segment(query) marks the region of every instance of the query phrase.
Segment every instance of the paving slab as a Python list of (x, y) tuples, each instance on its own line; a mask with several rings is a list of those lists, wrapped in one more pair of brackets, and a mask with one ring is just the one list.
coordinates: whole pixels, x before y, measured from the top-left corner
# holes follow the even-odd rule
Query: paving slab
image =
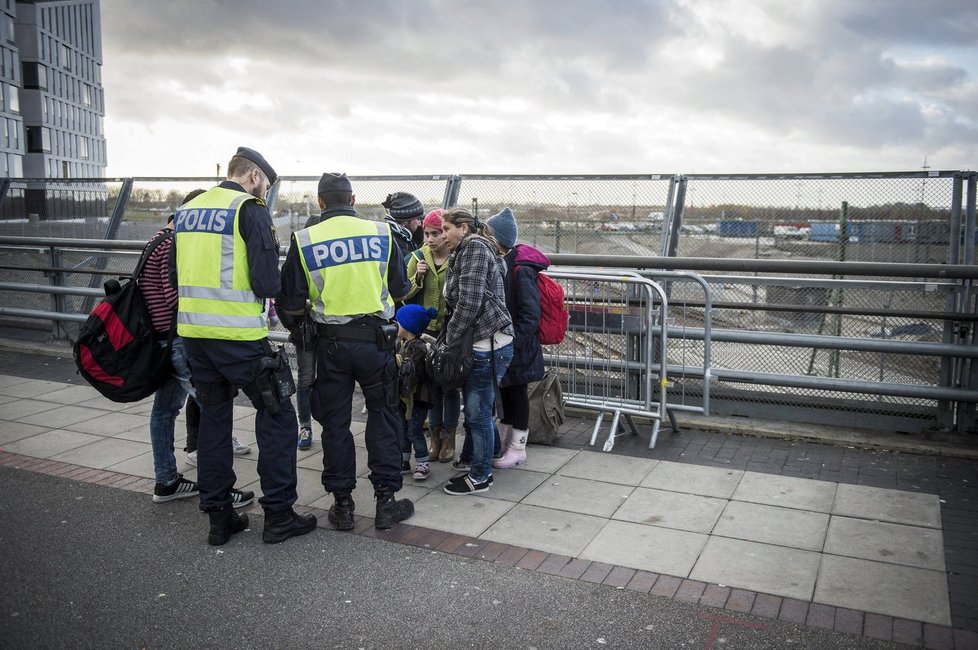
[(701, 533), (710, 533), (728, 501), (721, 499), (646, 488), (637, 488), (612, 516), (612, 519)]
[(823, 555), (813, 600), (820, 603), (942, 625), (950, 625), (951, 621), (946, 574), (942, 572), (832, 555)]
[[(522, 501), (532, 492), (553, 476), (547, 472), (497, 470), (493, 474), (494, 480), (493, 487), (484, 495), (491, 499), (500, 499), (516, 503)], [(457, 475), (457, 471), (451, 469), (450, 464), (441, 464), (436, 464), (451, 470), (447, 476), (443, 475), (435, 477), (436, 470), (433, 469), (432, 476), (428, 481), (438, 480), (437, 489), (441, 489), (449, 479)]]
[(755, 542), (714, 536), (709, 539), (689, 577), (704, 582), (750, 589), (755, 591), (807, 601), (811, 600), (819, 567), (820, 553)]
[(63, 427), (73, 430), (97, 435), (114, 437), (126, 432), (137, 431), (142, 432), (144, 437), (148, 439), (150, 418), (148, 416), (133, 414), (128, 412), (106, 413), (99, 411), (92, 411), (96, 415), (89, 419), (68, 425)]
[(829, 526), (825, 546), (826, 553), (934, 570), (945, 572), (943, 537), (940, 530), (929, 528), (834, 516)]
[(53, 428), (64, 428), (92, 418), (105, 415), (104, 410), (92, 409), (71, 405), (59, 407), (32, 415), (26, 415), (18, 419), (18, 421)]
[[(554, 474), (580, 452), (557, 447), (551, 447), (535, 445), (527, 445), (527, 462), (521, 465), (516, 466), (516, 469), (533, 471)], [(461, 435), (456, 449), (461, 449)]]
[[(155, 470), (153, 460), (153, 454), (151, 450), (149, 452), (136, 456), (106, 467), (107, 470), (148, 478), (155, 479)], [(177, 457), (178, 465), (178, 471), (180, 471), (179, 453)]]
[(608, 518), (619, 508), (633, 490), (631, 486), (614, 484), (576, 478), (568, 476), (552, 475), (522, 501), (527, 504)]
[(490, 499), (479, 495), (457, 496), (449, 495), (440, 490), (431, 490), (416, 503), (416, 511), (408, 523), (434, 529), (477, 538), (514, 507), (514, 503), (497, 499)]
[(744, 474), (742, 470), (725, 469), (665, 461), (660, 461), (640, 484), (641, 487), (652, 488), (727, 499), (731, 497)]
[(606, 524), (579, 556), (585, 559), (679, 577), (687, 577), (708, 539), (707, 535), (655, 526), (612, 520)]
[(25, 439), (50, 430), (49, 428), (40, 426), (8, 421), (4, 420), (0, 420), (0, 445), (6, 445), (15, 441)]
[(55, 403), (39, 400), (14, 397), (9, 397), (13, 401), (0, 405), (0, 419), (7, 421), (14, 421), (29, 416), (51, 411), (59, 407), (59, 405)]
[(614, 455), (603, 452), (584, 451), (580, 452), (557, 471), (557, 474), (579, 478), (633, 486), (637, 486), (644, 480), (659, 461), (648, 459)]
[(62, 388), (48, 393), (36, 396), (40, 399), (62, 405), (76, 404), (88, 401), (100, 396), (96, 390), (88, 386), (77, 386), (67, 385)]
[(148, 398), (133, 404), (124, 409), (124, 412), (129, 414), (136, 415), (148, 416), (152, 413), (153, 402), (153, 398)]
[(36, 458), (49, 458), (66, 451), (102, 440), (101, 437), (68, 430), (55, 429), (45, 431), (23, 439), (15, 441), (5, 445), (5, 450), (12, 453), (22, 454)]
[(46, 394), (62, 388), (67, 384), (47, 380), (27, 379), (16, 377), (13, 380), (0, 386), (0, 394), (25, 398), (33, 398), (39, 395)]
[(831, 512), (836, 492), (836, 484), (831, 482), (758, 473), (749, 471), (745, 473), (731, 499), (741, 501), (827, 513)]
[(77, 405), (106, 411), (114, 412), (122, 410), (124, 411), (126, 405), (114, 402), (97, 393), (96, 396), (90, 398), (84, 401), (78, 402)]
[(935, 528), (941, 528), (939, 496), (933, 494), (919, 493), (857, 485), (840, 484), (837, 492), (832, 514)]
[(729, 501), (712, 532), (719, 536), (764, 543), (818, 552), (822, 551), (830, 516), (826, 514), (738, 501)]
[(111, 438), (100, 438), (95, 442), (68, 450), (50, 457), (54, 460), (96, 468), (103, 469), (115, 464), (152, 451), (151, 444)]
[[(577, 557), (601, 529), (605, 522), (603, 518), (529, 505), (520, 504), (514, 506), (479, 536), (483, 539), (573, 557)], [(447, 497), (457, 499), (470, 497)]]

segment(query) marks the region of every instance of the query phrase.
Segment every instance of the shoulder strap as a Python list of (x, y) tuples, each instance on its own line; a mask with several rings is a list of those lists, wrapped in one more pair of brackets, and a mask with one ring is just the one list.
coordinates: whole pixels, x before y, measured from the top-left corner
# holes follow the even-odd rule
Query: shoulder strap
[(149, 258), (158, 246), (167, 239), (173, 236), (173, 230), (166, 230), (157, 234), (144, 251), (134, 269), (132, 275), (133, 279), (138, 279), (143, 269)]
[(416, 249), (410, 253), (419, 261), (419, 262), (424, 260), (424, 255), (421, 249)]

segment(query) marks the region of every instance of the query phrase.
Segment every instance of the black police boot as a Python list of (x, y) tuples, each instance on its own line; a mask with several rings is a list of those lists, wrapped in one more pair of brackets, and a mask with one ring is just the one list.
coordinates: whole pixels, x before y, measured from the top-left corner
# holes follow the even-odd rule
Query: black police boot
[(335, 500), (328, 513), (328, 519), (335, 529), (340, 530), (351, 530), (354, 526), (354, 516), (355, 504), (350, 493), (334, 493)]
[(378, 529), (390, 529), (397, 523), (408, 519), (414, 512), (414, 505), (409, 499), (395, 500), (394, 495), (394, 491), (390, 489), (375, 490), (375, 497), (377, 500), (376, 508), (375, 527)]
[(266, 543), (280, 543), (291, 537), (307, 534), (316, 528), (317, 518), (313, 515), (300, 515), (290, 508), (290, 510), (275, 512), (265, 510), (265, 521), (262, 540)]
[(209, 545), (219, 546), (227, 543), (232, 535), (246, 529), (250, 523), (247, 514), (240, 514), (230, 509), (220, 511), (209, 512), (210, 527), (209, 531), (208, 540)]

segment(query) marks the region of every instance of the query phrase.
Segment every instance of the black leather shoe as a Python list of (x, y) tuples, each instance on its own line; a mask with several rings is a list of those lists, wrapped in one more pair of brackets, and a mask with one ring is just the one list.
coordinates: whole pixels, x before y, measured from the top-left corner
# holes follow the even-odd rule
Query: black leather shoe
[(240, 514), (230, 510), (209, 513), (210, 525), (208, 540), (209, 545), (219, 546), (227, 543), (232, 535), (246, 529), (249, 524), (249, 517), (245, 514)]
[(333, 495), (335, 500), (328, 513), (328, 520), (335, 529), (340, 530), (351, 530), (354, 526), (354, 516), (355, 504), (350, 494), (338, 493)]
[(393, 490), (383, 490), (374, 492), (377, 500), (376, 510), (375, 525), (376, 529), (390, 529), (397, 523), (408, 519), (414, 512), (414, 505), (409, 499), (395, 500)]
[(264, 543), (280, 543), (292, 537), (307, 534), (316, 528), (317, 518), (313, 515), (301, 515), (290, 509), (282, 512), (274, 512), (266, 511), (263, 538)]

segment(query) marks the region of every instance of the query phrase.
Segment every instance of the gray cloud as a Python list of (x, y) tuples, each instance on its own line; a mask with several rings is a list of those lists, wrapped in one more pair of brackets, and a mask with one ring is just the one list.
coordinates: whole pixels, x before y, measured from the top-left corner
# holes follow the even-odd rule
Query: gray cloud
[[(486, 2), (439, 0), (316, 1), (174, 0), (160, 3), (102, 0), (107, 120), (158, 132), (166, 125), (182, 124), (220, 134), (247, 131), (275, 147), (288, 143), (318, 152), (291, 156), (302, 161), (326, 151), (354, 154), (365, 146), (390, 150), (362, 152), (366, 164), (378, 159), (401, 174), (418, 170), (418, 151), (441, 171), (494, 166), (515, 171), (547, 171), (615, 164), (617, 172), (648, 168), (661, 157), (663, 169), (694, 158), (690, 152), (699, 151), (705, 164), (731, 167), (747, 160), (792, 160), (778, 151), (737, 155), (725, 152), (750, 137), (776, 142), (786, 135), (815, 149), (841, 147), (864, 149), (868, 161), (898, 151), (972, 153), (978, 150), (978, 132), (972, 116), (978, 100), (978, 10), (963, 2), (834, 0), (809, 4), (772, 2), (755, 16), (724, 15), (725, 4), (623, 0), (558, 0)], [(729, 130), (725, 147), (708, 146), (721, 127)], [(740, 20), (759, 20), (757, 31)], [(130, 144), (110, 141), (110, 151)], [(958, 160), (955, 165), (974, 167), (974, 161)]]

